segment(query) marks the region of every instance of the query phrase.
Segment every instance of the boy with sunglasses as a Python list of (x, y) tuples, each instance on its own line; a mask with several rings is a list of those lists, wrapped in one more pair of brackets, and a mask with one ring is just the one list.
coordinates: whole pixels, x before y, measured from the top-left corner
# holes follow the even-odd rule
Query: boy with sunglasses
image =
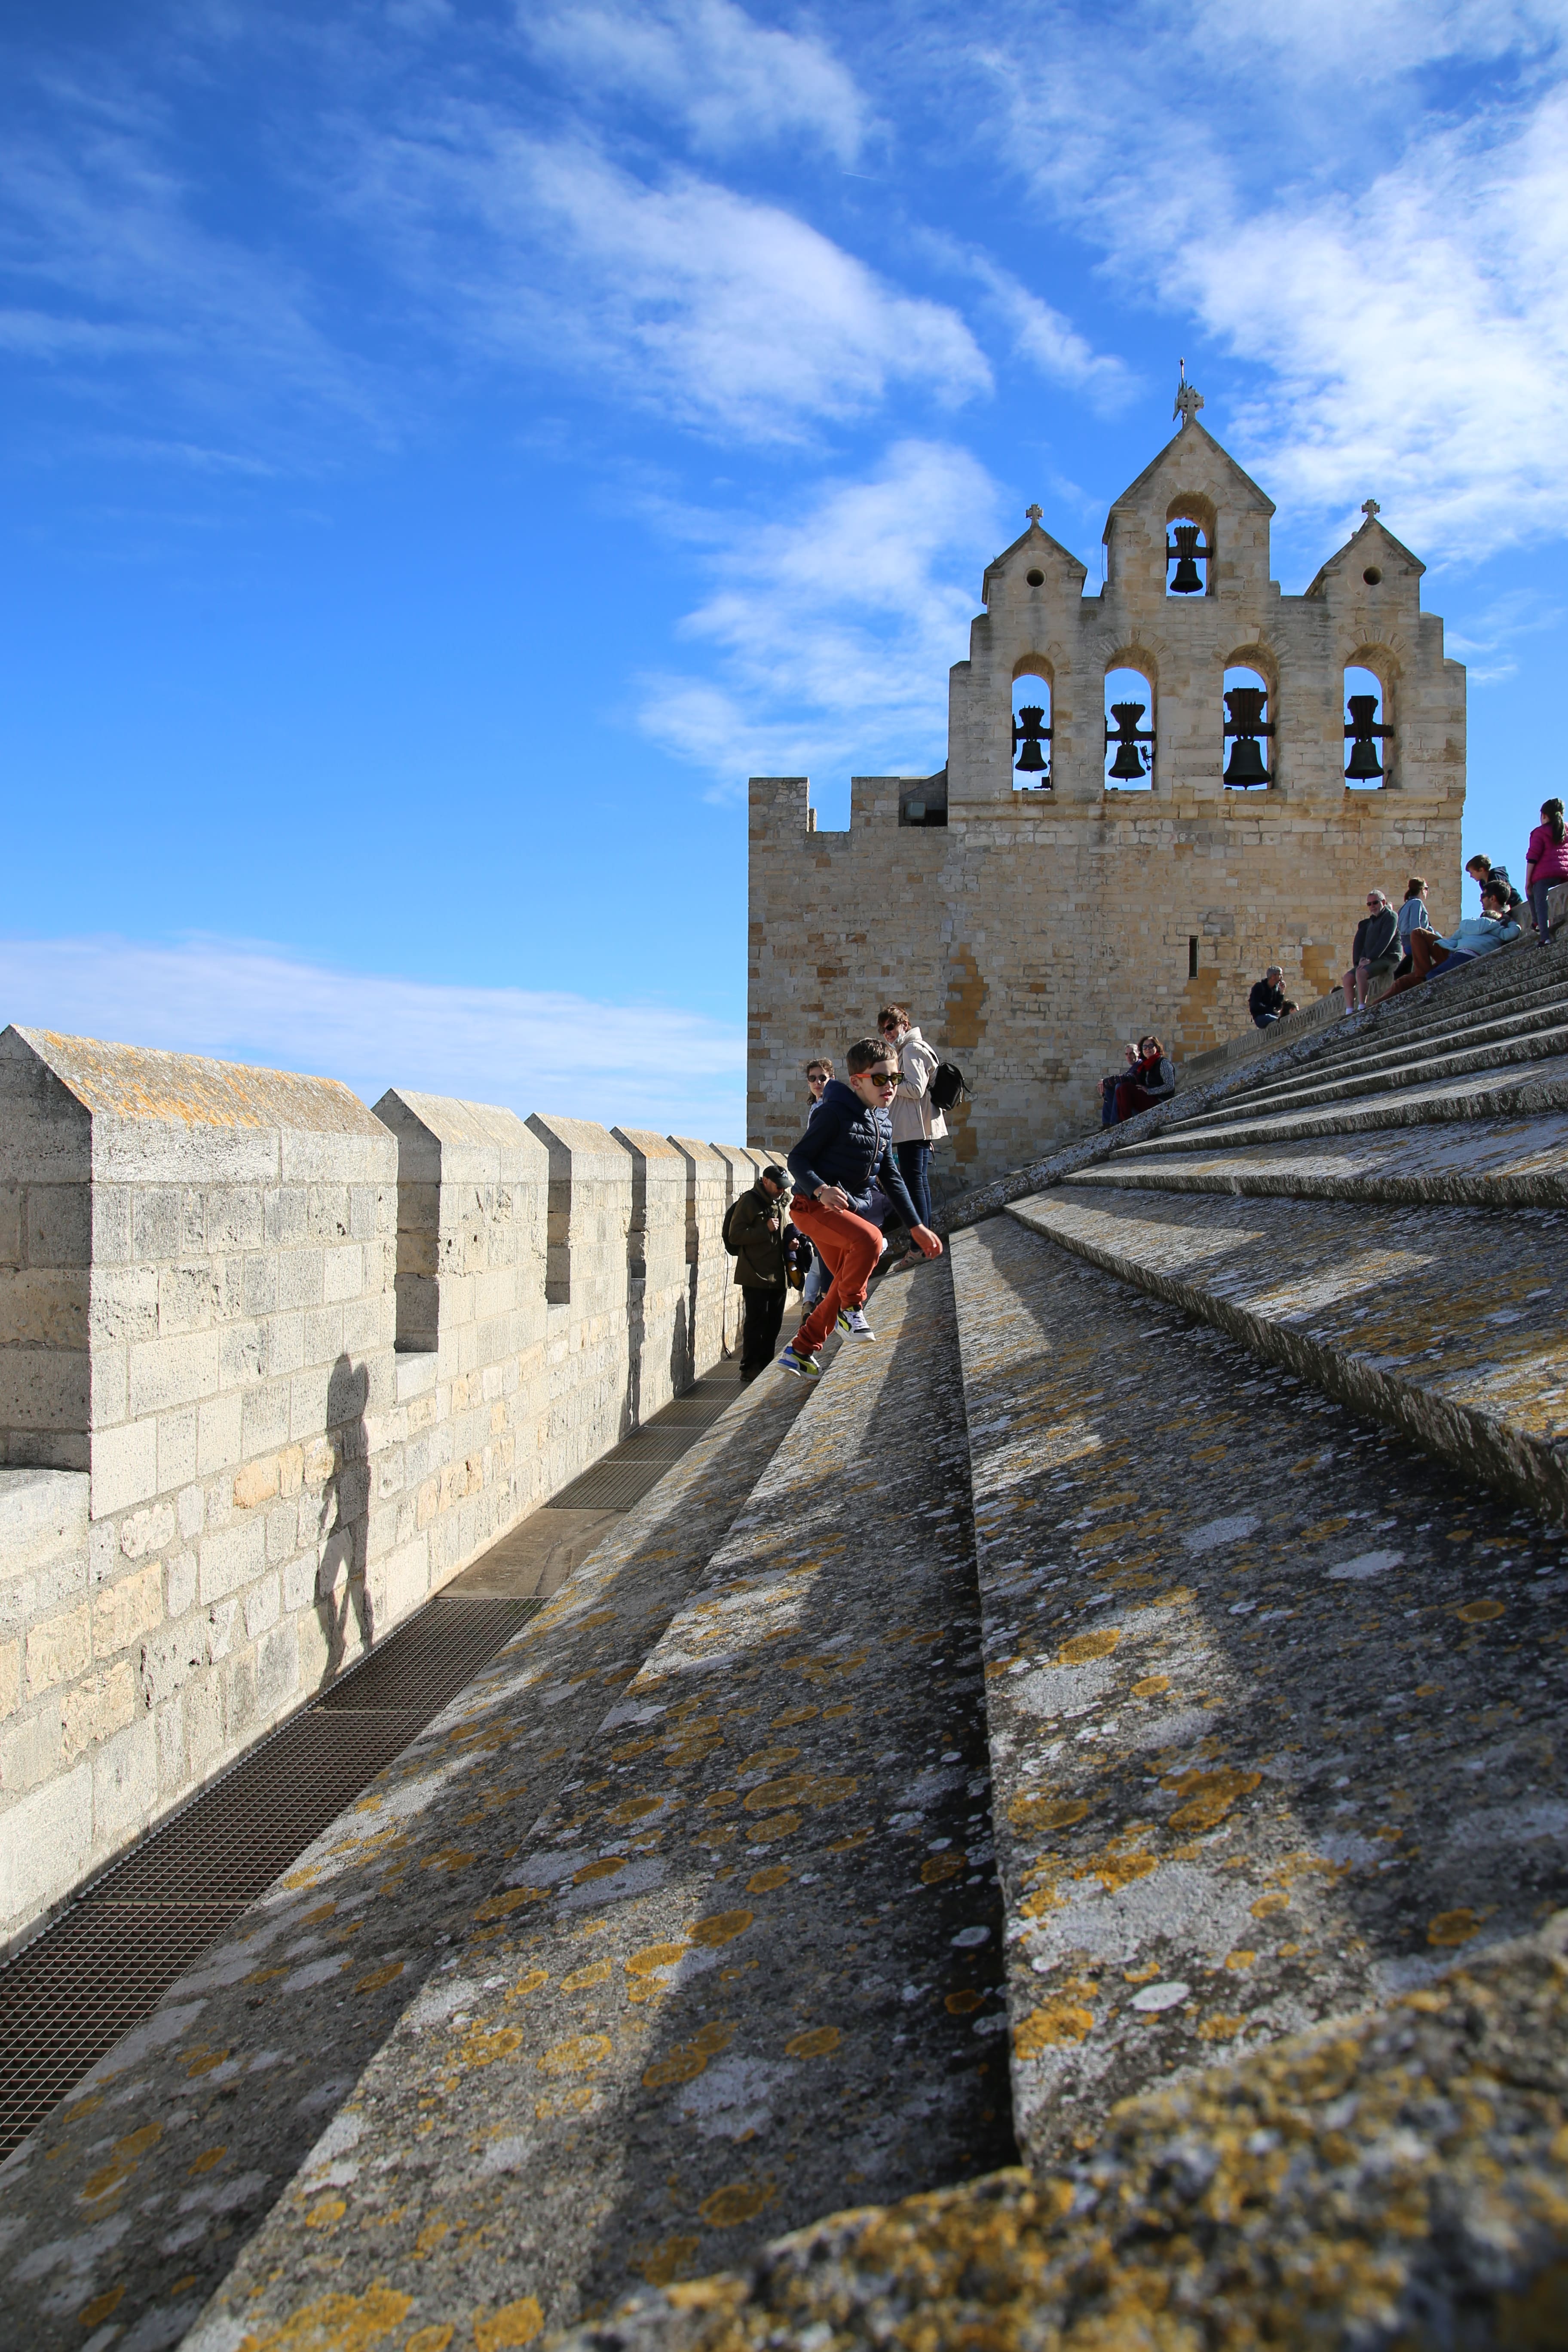
[(796, 1188), (792, 1213), (795, 1225), (812, 1242), (833, 1275), (826, 1295), (803, 1321), (794, 1340), (778, 1360), (781, 1370), (813, 1379), (822, 1371), (816, 1352), (830, 1329), (850, 1330), (850, 1315), (861, 1307), (882, 1248), (882, 1234), (868, 1216), (874, 1190), (879, 1186), (910, 1229), (913, 1243), (929, 1260), (942, 1255), (939, 1236), (921, 1223), (893, 1154), (887, 1112), (900, 1079), (896, 1056), (882, 1039), (862, 1039), (848, 1048), (846, 1081), (834, 1080), (826, 1087), (805, 1134), (786, 1157)]

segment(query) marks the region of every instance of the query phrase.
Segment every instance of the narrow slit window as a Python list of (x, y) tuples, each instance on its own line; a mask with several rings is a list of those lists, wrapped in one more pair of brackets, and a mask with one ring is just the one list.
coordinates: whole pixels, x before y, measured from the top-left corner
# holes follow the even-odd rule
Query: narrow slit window
[(1027, 673), (1015, 680), (1013, 694), (1013, 786), (1016, 791), (1051, 789), (1051, 690), (1048, 682), (1038, 674)]
[(1382, 682), (1373, 671), (1359, 666), (1347, 666), (1344, 673), (1346, 767), (1343, 774), (1349, 789), (1376, 789), (1387, 783), (1394, 729), (1384, 722), (1384, 695)]
[(1148, 678), (1131, 667), (1110, 670), (1105, 679), (1106, 743), (1104, 780), (1107, 790), (1151, 790), (1152, 785), (1155, 750), (1154, 694)]
[(1188, 940), (1188, 978), (1194, 978), (1198, 975), (1199, 966), (1199, 939), (1194, 934)]

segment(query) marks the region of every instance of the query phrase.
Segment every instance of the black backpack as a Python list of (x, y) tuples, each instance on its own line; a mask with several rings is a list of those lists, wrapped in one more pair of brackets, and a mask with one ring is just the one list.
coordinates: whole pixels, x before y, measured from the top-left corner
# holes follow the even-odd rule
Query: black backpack
[(928, 1089), (928, 1097), (933, 1110), (944, 1115), (961, 1100), (969, 1097), (971, 1092), (964, 1076), (957, 1065), (950, 1061), (938, 1062)]
[(739, 1255), (739, 1245), (731, 1237), (731, 1224), (743, 1195), (738, 1195), (727, 1210), (721, 1227), (721, 1238), (725, 1251), (731, 1255)]

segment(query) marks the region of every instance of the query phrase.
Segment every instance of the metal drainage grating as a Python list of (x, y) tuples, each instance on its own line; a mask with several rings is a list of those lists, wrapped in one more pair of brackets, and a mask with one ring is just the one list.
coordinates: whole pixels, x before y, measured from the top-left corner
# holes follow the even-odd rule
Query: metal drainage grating
[(608, 1459), (595, 1466), (552, 1498), (546, 1508), (565, 1510), (625, 1509), (642, 1500), (658, 1485), (672, 1465), (668, 1458), (645, 1458), (639, 1460)]
[(542, 1606), (542, 1601), (437, 1596), (322, 1697), (288, 1722), (130, 1852), (0, 1972), (0, 2157), (18, 2144), (123, 2033), (151, 2013), (164, 1992)]

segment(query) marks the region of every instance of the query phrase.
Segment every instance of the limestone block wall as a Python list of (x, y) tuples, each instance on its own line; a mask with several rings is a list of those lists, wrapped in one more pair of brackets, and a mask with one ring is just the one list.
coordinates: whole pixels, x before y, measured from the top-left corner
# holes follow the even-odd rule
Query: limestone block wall
[(755, 1178), (756, 1154), (391, 1089), (373, 1112), (334, 1083), (11, 1028), (0, 1035), (0, 1948), (15, 1942), (95, 1869), (359, 1657), (363, 1651), (715, 1360), (722, 1348), (730, 1273), (719, 1230), (732, 1192)]

